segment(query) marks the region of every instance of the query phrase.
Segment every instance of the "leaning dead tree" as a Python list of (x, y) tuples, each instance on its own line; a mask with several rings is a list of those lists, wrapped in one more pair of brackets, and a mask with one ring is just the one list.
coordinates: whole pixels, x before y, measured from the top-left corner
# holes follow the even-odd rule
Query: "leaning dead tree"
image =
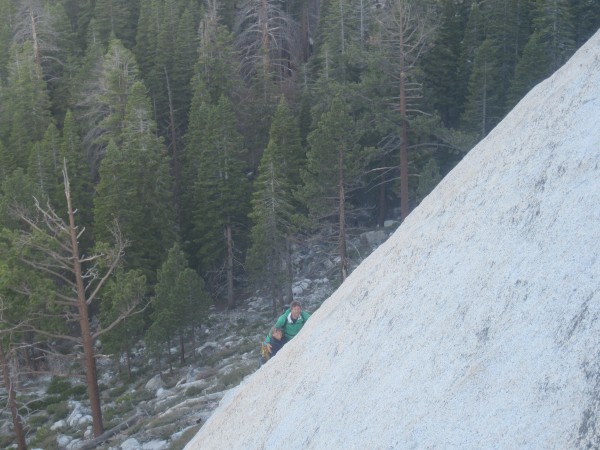
[[(37, 318), (34, 313), (25, 328), (43, 336), (70, 341), (82, 347), (83, 353), (84, 369), (92, 414), (94, 435), (99, 436), (104, 432), (103, 426), (98, 384), (94, 343), (99, 336), (110, 330), (139, 309), (139, 298), (124, 306), (116, 319), (103, 329), (91, 329), (88, 307), (98, 299), (99, 292), (118, 266), (123, 256), (126, 244), (116, 223), (113, 230), (114, 244), (93, 255), (84, 255), (80, 252), (78, 241), (84, 230), (79, 230), (75, 220), (76, 212), (72, 204), (69, 180), (65, 163), (63, 170), (65, 193), (67, 204), (68, 221), (63, 220), (49, 205), (43, 207), (35, 199), (35, 216), (22, 211), (17, 211), (17, 215), (26, 225), (25, 230), (21, 232), (15, 244), (22, 249), (20, 258), (21, 262), (46, 278), (52, 281), (53, 290), (47, 296), (67, 322), (77, 322), (80, 332), (79, 337), (40, 326), (44, 323), (43, 310)], [(15, 290), (24, 295), (28, 293), (15, 285)]]

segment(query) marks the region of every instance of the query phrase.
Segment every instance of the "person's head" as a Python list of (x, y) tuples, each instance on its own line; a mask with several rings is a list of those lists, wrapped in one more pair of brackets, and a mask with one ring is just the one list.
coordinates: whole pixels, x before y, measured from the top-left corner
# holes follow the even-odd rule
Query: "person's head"
[(290, 305), (291, 314), (291, 318), (294, 320), (298, 319), (300, 315), (302, 309), (299, 301), (292, 301)]
[(273, 327), (271, 331), (271, 336), (277, 340), (281, 340), (283, 337), (283, 332), (282, 328), (277, 327)]

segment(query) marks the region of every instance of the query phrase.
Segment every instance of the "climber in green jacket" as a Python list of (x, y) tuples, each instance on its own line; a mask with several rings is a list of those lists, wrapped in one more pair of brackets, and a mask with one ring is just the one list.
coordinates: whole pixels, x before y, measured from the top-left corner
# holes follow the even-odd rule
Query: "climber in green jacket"
[[(279, 317), (275, 325), (275, 328), (281, 328), (284, 333), (284, 340), (287, 342), (297, 335), (310, 316), (310, 314), (302, 310), (300, 302), (296, 301), (292, 301), (289, 309), (287, 309), (285, 313)], [(271, 346), (270, 342), (271, 334), (270, 332), (265, 339), (265, 344), (271, 352)]]

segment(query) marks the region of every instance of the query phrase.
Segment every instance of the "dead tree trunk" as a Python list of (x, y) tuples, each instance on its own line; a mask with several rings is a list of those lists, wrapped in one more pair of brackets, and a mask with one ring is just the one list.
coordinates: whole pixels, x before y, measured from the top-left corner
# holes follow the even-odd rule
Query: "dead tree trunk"
[(77, 303), (84, 355), (87, 387), (93, 422), (93, 428), (94, 436), (99, 437), (104, 431), (98, 386), (97, 371), (94, 350), (94, 343), (90, 328), (88, 313), (88, 306), (83, 278), (78, 245), (78, 235), (74, 217), (74, 211), (72, 206), (70, 189), (68, 177), (65, 170), (64, 178), (65, 180), (65, 193), (67, 201), (67, 208), (69, 219), (69, 231), (71, 243), (72, 261), (77, 294)]

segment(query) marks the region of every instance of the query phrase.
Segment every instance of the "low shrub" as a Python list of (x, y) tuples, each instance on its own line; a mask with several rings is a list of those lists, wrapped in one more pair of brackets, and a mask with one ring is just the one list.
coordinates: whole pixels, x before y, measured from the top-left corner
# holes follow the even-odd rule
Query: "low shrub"
[(67, 401), (62, 401), (62, 402), (49, 405), (46, 410), (52, 416), (54, 416), (54, 419), (59, 420), (67, 417), (69, 413), (69, 409)]
[(42, 427), (37, 429), (33, 438), (30, 443), (30, 447), (35, 448), (52, 449), (57, 448), (56, 433), (51, 431), (49, 427)]
[(76, 385), (70, 388), (68, 392), (69, 397), (72, 397), (73, 399), (80, 400), (87, 398), (87, 388), (86, 386), (81, 384), (82, 385)]
[(198, 425), (189, 428), (182, 433), (179, 437), (171, 442), (169, 446), (169, 450), (180, 450), (185, 447), (186, 444), (191, 441), (198, 431), (202, 425)]
[(53, 377), (49, 385), (47, 390), (47, 394), (50, 395), (56, 394), (60, 395), (67, 391), (72, 387), (69, 381), (63, 378), (57, 377)]
[(58, 403), (62, 401), (61, 395), (52, 395), (27, 402), (26, 405), (19, 410), (21, 414), (25, 415), (32, 412), (46, 410), (50, 405)]

